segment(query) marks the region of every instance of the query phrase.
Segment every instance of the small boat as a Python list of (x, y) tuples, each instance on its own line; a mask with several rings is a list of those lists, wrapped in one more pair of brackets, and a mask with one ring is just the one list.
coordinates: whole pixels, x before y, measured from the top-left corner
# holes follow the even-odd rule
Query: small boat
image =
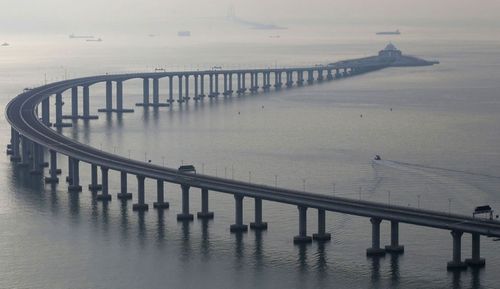
[(395, 30), (397, 31), (387, 31), (377, 32), (376, 35), (399, 35), (401, 34), (399, 30)]
[(381, 160), (381, 159), (380, 155), (375, 155), (374, 160)]
[(10, 46), (10, 44), (6, 42), (5, 41), (4, 43), (0, 45), (3, 47)]

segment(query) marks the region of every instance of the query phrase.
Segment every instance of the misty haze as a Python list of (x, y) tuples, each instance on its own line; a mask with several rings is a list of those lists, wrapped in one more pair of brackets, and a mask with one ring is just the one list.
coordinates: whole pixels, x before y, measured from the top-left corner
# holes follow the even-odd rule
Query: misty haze
[(6, 152), (0, 159), (0, 288), (455, 288), (498, 288), (500, 260), (500, 25), (498, 1), (405, 0), (355, 1), (265, 1), (43, 0), (0, 1), (0, 101), (3, 107), (0, 140)]

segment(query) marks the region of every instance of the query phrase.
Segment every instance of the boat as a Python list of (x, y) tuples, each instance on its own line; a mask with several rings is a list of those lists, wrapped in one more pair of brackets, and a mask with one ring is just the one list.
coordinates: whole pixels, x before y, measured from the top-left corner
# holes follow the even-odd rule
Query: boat
[(387, 31), (377, 32), (376, 35), (399, 35), (401, 34), (399, 30), (394, 30), (396, 31)]
[(86, 39), (87, 42), (100, 42), (104, 41), (100, 38), (96, 38), (98, 39)]
[(381, 159), (380, 155), (375, 155), (374, 160), (381, 160)]
[(90, 39), (94, 38), (94, 36), (86, 35), (78, 35), (72, 34), (68, 36), (70, 37), (68, 38), (73, 39)]
[(3, 47), (10, 46), (10, 44), (6, 42), (5, 41), (4, 43), (0, 45)]
[(178, 31), (177, 35), (180, 37), (189, 37), (191, 36), (191, 32), (187, 30), (183, 30), (185, 31)]

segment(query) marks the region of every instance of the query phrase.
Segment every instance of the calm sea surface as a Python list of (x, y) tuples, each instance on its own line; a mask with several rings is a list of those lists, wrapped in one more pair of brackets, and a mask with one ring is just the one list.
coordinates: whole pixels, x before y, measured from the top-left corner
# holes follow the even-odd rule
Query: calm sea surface
[[(391, 40), (405, 53), (441, 61), (436, 67), (391, 68), (355, 77), (308, 87), (213, 100), (180, 108), (152, 110), (133, 106), (142, 99), (142, 81), (125, 82), (125, 107), (135, 107), (135, 113), (122, 116), (99, 114), (100, 119), (86, 123), (80, 121), (62, 131), (65, 135), (106, 151), (171, 167), (192, 163), (203, 173), (260, 183), (310, 191), (330, 195), (468, 214), (478, 205), (489, 204), (500, 212), (500, 42), (471, 38), (469, 34), (411, 28), (398, 38), (375, 37), (370, 29), (329, 31), (299, 28), (279, 32), (281, 38), (270, 38), (275, 32), (228, 29), (222, 38), (210, 25), (194, 32), (190, 39), (158, 34), (155, 38), (142, 35), (104, 35), (102, 44), (69, 39), (66, 35), (11, 35), (6, 37), (11, 46), (0, 48), (0, 104), (4, 106), (24, 88), (62, 79), (96, 74), (148, 71), (161, 66), (168, 70), (205, 69), (217, 64), (227, 68), (308, 65), (376, 54)], [(177, 223), (175, 216), (180, 210), (180, 187), (166, 184), (166, 196), (172, 207), (162, 213), (151, 208), (156, 195), (154, 180), (148, 180), (146, 198), (151, 210), (143, 214), (132, 212), (132, 202), (122, 203), (114, 198), (119, 189), (119, 173), (111, 172), (110, 189), (114, 199), (107, 205), (96, 202), (85, 188), (90, 179), (90, 165), (81, 164), (82, 194), (69, 194), (64, 181), (55, 187), (44, 185), (41, 179), (13, 166), (4, 154), (0, 159), (0, 288), (392, 288), (497, 288), (500, 281), (500, 243), (483, 237), (480, 250), (488, 265), (483, 269), (454, 273), (446, 272), (446, 262), (451, 259), (452, 240), (448, 231), (400, 224), (400, 240), (406, 250), (404, 255), (374, 259), (365, 257), (365, 250), (372, 243), (369, 219), (334, 213), (327, 213), (327, 230), (333, 235), (330, 243), (294, 246), (291, 240), (298, 230), (297, 208), (287, 205), (264, 202), (264, 218), (269, 224), (268, 232), (234, 235), (228, 231), (234, 217), (234, 199), (229, 195), (214, 192), (210, 196), (210, 209), (215, 212), (215, 219), (208, 222)], [(91, 87), (91, 102), (94, 113), (104, 105), (104, 85)], [(10, 130), (2, 111), (0, 142), (3, 149), (9, 141)], [(191, 206), (193, 213), (200, 209), (199, 189), (192, 189)], [(253, 219), (253, 201), (245, 198), (245, 223)], [(316, 229), (316, 210), (308, 210), (309, 233)], [(463, 235), (463, 257), (470, 257), (470, 235)], [(386, 221), (382, 225), (382, 244), (389, 243), (389, 226)], [(165, 79), (161, 84), (161, 100), (167, 99), (167, 83)], [(135, 194), (136, 179), (129, 175), (129, 190)], [(61, 155), (59, 165), (66, 174), (67, 159)], [(375, 164), (371, 159), (378, 153), (384, 160)]]

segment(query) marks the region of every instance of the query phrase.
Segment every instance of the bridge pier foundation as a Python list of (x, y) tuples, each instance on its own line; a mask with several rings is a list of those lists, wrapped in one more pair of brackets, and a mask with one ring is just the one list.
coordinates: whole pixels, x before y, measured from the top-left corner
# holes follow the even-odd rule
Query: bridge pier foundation
[(213, 219), (214, 217), (214, 213), (209, 211), (209, 202), (208, 189), (202, 188), (201, 191), (201, 211), (199, 212), (197, 212), (197, 218), (200, 219)]
[(12, 151), (10, 159), (13, 162), (18, 162), (21, 160), (20, 149), (20, 136), (18, 132), (12, 128), (11, 129), (12, 138), (11, 145), (11, 151)]
[(214, 75), (215, 87), (214, 96), (218, 96), (220, 95), (219, 90), (219, 75), (217, 74)]
[(109, 113), (113, 111), (112, 104), (113, 100), (112, 99), (113, 89), (113, 85), (112, 81), (108, 80), (107, 82), (106, 80), (106, 102), (105, 106), (107, 107), (100, 109), (98, 109), (98, 112), (105, 112)]
[(78, 113), (78, 86), (75, 86), (71, 88), (71, 103), (72, 107), (71, 112), (71, 119), (75, 120), (79, 118)]
[(123, 81), (117, 81), (116, 84), (116, 109), (112, 110), (115, 112), (120, 113), (131, 113), (135, 111), (132, 109), (125, 109), (123, 106)]
[(138, 203), (134, 204), (133, 205), (133, 211), (147, 211), (149, 208), (148, 204), (145, 203), (145, 176), (139, 175), (137, 175), (138, 191)]
[(230, 232), (245, 232), (248, 230), (248, 226), (245, 224), (243, 224), (243, 196), (241, 195), (236, 194), (234, 195), (235, 201), (235, 224), (230, 225)]
[(71, 157), (68, 157), (68, 173), (66, 177), (66, 182), (70, 184), (72, 183), (73, 171), (74, 167), (73, 166), (72, 160), (73, 161)]
[(184, 75), (185, 77), (185, 95), (182, 99), (187, 103), (189, 100), (190, 99), (189, 94), (189, 74)]
[(194, 89), (193, 98), (196, 102), (197, 101), (200, 99), (199, 94), (199, 85), (198, 80), (199, 76), (196, 74), (192, 77), (194, 77)]
[(50, 119), (50, 100), (49, 98), (45, 98), (42, 102), (42, 122), (46, 125), (50, 127), (51, 126)]
[(182, 193), (182, 212), (179, 214), (177, 214), (177, 220), (182, 221), (190, 221), (194, 219), (193, 214), (189, 214), (189, 191), (190, 187), (187, 185), (181, 185)]
[(205, 80), (205, 76), (206, 75), (202, 74), (200, 76), (200, 91), (199, 96), (200, 100), (204, 100), (203, 99), (205, 96), (205, 91), (204, 86)]
[(294, 237), (293, 242), (296, 244), (304, 243), (308, 243), (312, 242), (312, 237), (307, 235), (307, 210), (308, 208), (304, 206), (298, 206), (299, 214), (299, 235), (298, 235)]
[(72, 164), (72, 168), (71, 181), (69, 186), (68, 189), (69, 192), (78, 192), (82, 191), (82, 186), (80, 185), (79, 170), (79, 160), (74, 158), (70, 158), (72, 159), (71, 164)]
[(70, 123), (63, 123), (63, 117), (62, 108), (63, 104), (62, 97), (62, 93), (58, 93), (56, 94), (55, 103), (55, 122), (53, 126), (57, 128), (67, 127), (71, 127), (73, 125)]
[(120, 191), (121, 192), (117, 193), (117, 199), (123, 200), (127, 200), (132, 199), (132, 193), (130, 193), (129, 194), (128, 189), (127, 172), (123, 171), (121, 171), (120, 174), (120, 184), (121, 186)]
[(318, 232), (315, 234), (313, 234), (313, 239), (317, 241), (327, 241), (331, 240), (331, 235), (330, 233), (326, 233), (325, 227), (326, 223), (326, 214), (324, 209), (318, 209)]
[(372, 247), (367, 249), (366, 252), (367, 256), (381, 256), (385, 255), (386, 251), (384, 249), (380, 248), (380, 224), (382, 220), (383, 219), (377, 218), (370, 218), (370, 222), (372, 223)]
[(254, 222), (250, 222), (250, 228), (254, 230), (267, 230), (268, 226), (267, 222), (263, 222), (262, 219), (262, 199), (260, 198), (256, 198), (254, 199), (255, 203), (255, 217)]
[(385, 250), (388, 252), (393, 253), (400, 254), (404, 253), (404, 246), (400, 245), (399, 242), (399, 222), (397, 221), (391, 221), (391, 244), (387, 246), (385, 246)]
[(86, 85), (84, 86), (83, 87), (83, 115), (79, 118), (86, 120), (94, 119), (98, 119), (98, 116), (94, 115), (90, 115), (90, 92), (89, 87), (90, 86)]
[(101, 174), (102, 188), (102, 192), (96, 196), (96, 200), (101, 201), (110, 201), (112, 197), (111, 196), (109, 193), (109, 187), (108, 176), (109, 168), (101, 166)]
[(467, 268), (467, 264), (461, 260), (461, 238), (463, 234), (463, 232), (459, 231), (451, 231), (451, 234), (453, 238), (453, 257), (452, 261), (448, 262), (447, 265), (447, 269), (450, 270), (462, 270)]
[(466, 264), (470, 266), (471, 267), (484, 267), (485, 265), (485, 259), (480, 257), (480, 235), (476, 233), (472, 233), (472, 258), (468, 259), (465, 260)]
[(17, 166), (22, 167), (28, 167), (30, 163), (30, 150), (29, 145), (30, 147), (30, 141), (25, 136), (21, 135), (20, 137), (21, 145), (21, 158), (20, 162), (17, 163)]
[(153, 203), (153, 207), (156, 209), (165, 209), (169, 208), (169, 203), (164, 201), (164, 181), (162, 180), (157, 180), (157, 202), (155, 202)]
[(59, 180), (57, 176), (58, 171), (57, 168), (57, 155), (56, 151), (52, 150), (50, 150), (50, 168), (49, 173), (50, 171), (50, 176), (45, 178), (45, 183), (52, 183), (54, 184), (59, 182)]
[(93, 164), (91, 164), (91, 184), (88, 185), (88, 189), (93, 192), (98, 192), (96, 191), (102, 190), (102, 185), (99, 185), (98, 182), (98, 170), (97, 165)]
[(40, 162), (40, 156), (43, 152), (41, 150), (41, 146), (35, 142), (31, 142), (32, 147), (31, 151), (32, 151), (31, 159), (31, 163), (32, 167), (31, 166), (30, 174), (34, 175), (38, 175), (43, 173), (42, 166)]

